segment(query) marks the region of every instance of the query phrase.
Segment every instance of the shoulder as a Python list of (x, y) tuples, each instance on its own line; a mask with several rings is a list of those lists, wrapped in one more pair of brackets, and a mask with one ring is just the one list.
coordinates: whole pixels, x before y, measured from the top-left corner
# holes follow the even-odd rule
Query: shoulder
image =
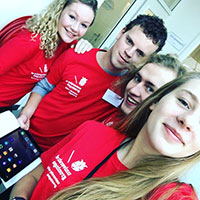
[(74, 48), (69, 48), (65, 50), (62, 54), (62, 56), (68, 59), (77, 59), (77, 58), (79, 59), (93, 56), (96, 57), (96, 54), (99, 50), (100, 49), (94, 48), (88, 52), (82, 53), (84, 54), (79, 54), (74, 51)]
[(38, 48), (40, 44), (40, 35), (36, 36), (38, 37), (33, 37), (33, 33), (28, 30), (24, 28), (13, 37), (9, 40), (7, 42), (11, 45), (18, 45), (18, 48), (21, 48), (22, 46), (26, 48), (27, 47), (31, 48), (30, 47), (30, 46), (35, 47), (37, 47)]
[(28, 41), (33, 42), (40, 42), (40, 34), (38, 34), (35, 38), (33, 32), (29, 31), (28, 29), (24, 28), (25, 29), (21, 29), (23, 30), (17, 34), (19, 35), (17, 35), (19, 38), (28, 39)]
[(89, 129), (99, 128), (105, 130), (110, 130), (110, 128), (99, 122), (93, 120), (89, 120), (83, 123), (78, 127), (83, 128), (91, 128)]
[(127, 137), (125, 135), (118, 132), (117, 130), (107, 126), (102, 123), (92, 120), (90, 120), (85, 122), (78, 127), (78, 131), (85, 135), (91, 135), (96, 138), (107, 138), (108, 140), (113, 138), (123, 138)]

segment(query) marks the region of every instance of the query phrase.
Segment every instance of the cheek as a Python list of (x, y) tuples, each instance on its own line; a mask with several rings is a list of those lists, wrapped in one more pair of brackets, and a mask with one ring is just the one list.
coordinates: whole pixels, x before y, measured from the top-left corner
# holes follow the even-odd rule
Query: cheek
[(132, 88), (133, 90), (136, 85), (135, 81), (131, 80), (131, 82), (130, 80), (126, 87), (126, 90), (125, 91), (127, 92), (131, 90)]
[(79, 35), (81, 38), (84, 34), (85, 36), (86, 31), (87, 33), (88, 28), (84, 29), (86, 28), (79, 28)]
[(142, 101), (143, 101), (151, 95), (152, 94), (147, 93), (144, 87), (143, 92), (144, 90), (142, 97)]
[(200, 151), (200, 131), (198, 131), (195, 136), (195, 137), (192, 138), (193, 141), (191, 142), (193, 142), (192, 147), (193, 147), (195, 152)]
[(115, 45), (116, 47), (117, 48), (121, 51), (125, 51), (126, 47), (126, 45), (124, 41), (123, 41), (121, 37), (120, 40), (119, 38), (115, 44), (117, 45)]
[(131, 60), (133, 64), (137, 65), (138, 64), (142, 62), (142, 58), (140, 58), (137, 54), (137, 52), (134, 52), (134, 53)]

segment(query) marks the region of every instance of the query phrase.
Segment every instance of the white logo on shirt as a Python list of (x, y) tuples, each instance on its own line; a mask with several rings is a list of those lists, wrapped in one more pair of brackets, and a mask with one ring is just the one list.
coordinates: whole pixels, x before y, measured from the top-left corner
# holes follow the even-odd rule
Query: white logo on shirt
[(73, 163), (72, 164), (71, 166), (73, 170), (78, 172), (79, 171), (85, 170), (83, 169), (89, 167), (85, 164), (87, 163), (82, 160), (81, 161), (77, 161)]
[(48, 69), (47, 64), (44, 64), (44, 68), (42, 69), (40, 66), (39, 69), (40, 73), (35, 72), (31, 72), (31, 79), (39, 80), (43, 79), (46, 75), (46, 74), (48, 71)]
[(64, 88), (69, 91), (68, 92), (68, 93), (73, 96), (76, 97), (78, 97), (79, 94), (82, 89), (83, 86), (87, 83), (88, 79), (84, 77), (83, 76), (79, 82), (78, 81), (76, 76), (74, 76), (74, 82), (67, 80), (66, 79), (67, 86)]
[(45, 64), (44, 67), (44, 72), (47, 72), (48, 70), (47, 64)]

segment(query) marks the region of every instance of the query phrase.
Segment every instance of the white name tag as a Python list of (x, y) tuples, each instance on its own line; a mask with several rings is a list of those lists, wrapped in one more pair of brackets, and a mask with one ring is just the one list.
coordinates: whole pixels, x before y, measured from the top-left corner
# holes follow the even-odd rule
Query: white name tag
[(103, 99), (109, 103), (116, 107), (119, 107), (120, 103), (121, 104), (123, 100), (123, 98), (111, 90), (109, 89), (107, 89), (107, 90), (103, 96), (102, 99)]

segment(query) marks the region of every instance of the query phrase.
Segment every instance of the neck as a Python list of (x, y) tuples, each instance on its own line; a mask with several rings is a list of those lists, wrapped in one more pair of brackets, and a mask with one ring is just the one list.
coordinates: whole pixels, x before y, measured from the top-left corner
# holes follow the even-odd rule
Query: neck
[(114, 67), (111, 63), (110, 58), (110, 51), (104, 52), (106, 51), (98, 51), (97, 56), (97, 61), (101, 68), (106, 72), (110, 74), (115, 76), (124, 75), (127, 71), (127, 69), (118, 69)]
[(146, 124), (141, 130), (138, 135), (136, 139), (132, 142), (128, 144), (125, 148), (119, 150), (118, 153), (118, 157), (121, 162), (128, 168), (130, 169), (135, 165), (136, 161), (142, 159), (144, 156), (156, 154), (155, 151), (156, 150), (153, 150), (149, 142), (148, 137), (146, 131)]

